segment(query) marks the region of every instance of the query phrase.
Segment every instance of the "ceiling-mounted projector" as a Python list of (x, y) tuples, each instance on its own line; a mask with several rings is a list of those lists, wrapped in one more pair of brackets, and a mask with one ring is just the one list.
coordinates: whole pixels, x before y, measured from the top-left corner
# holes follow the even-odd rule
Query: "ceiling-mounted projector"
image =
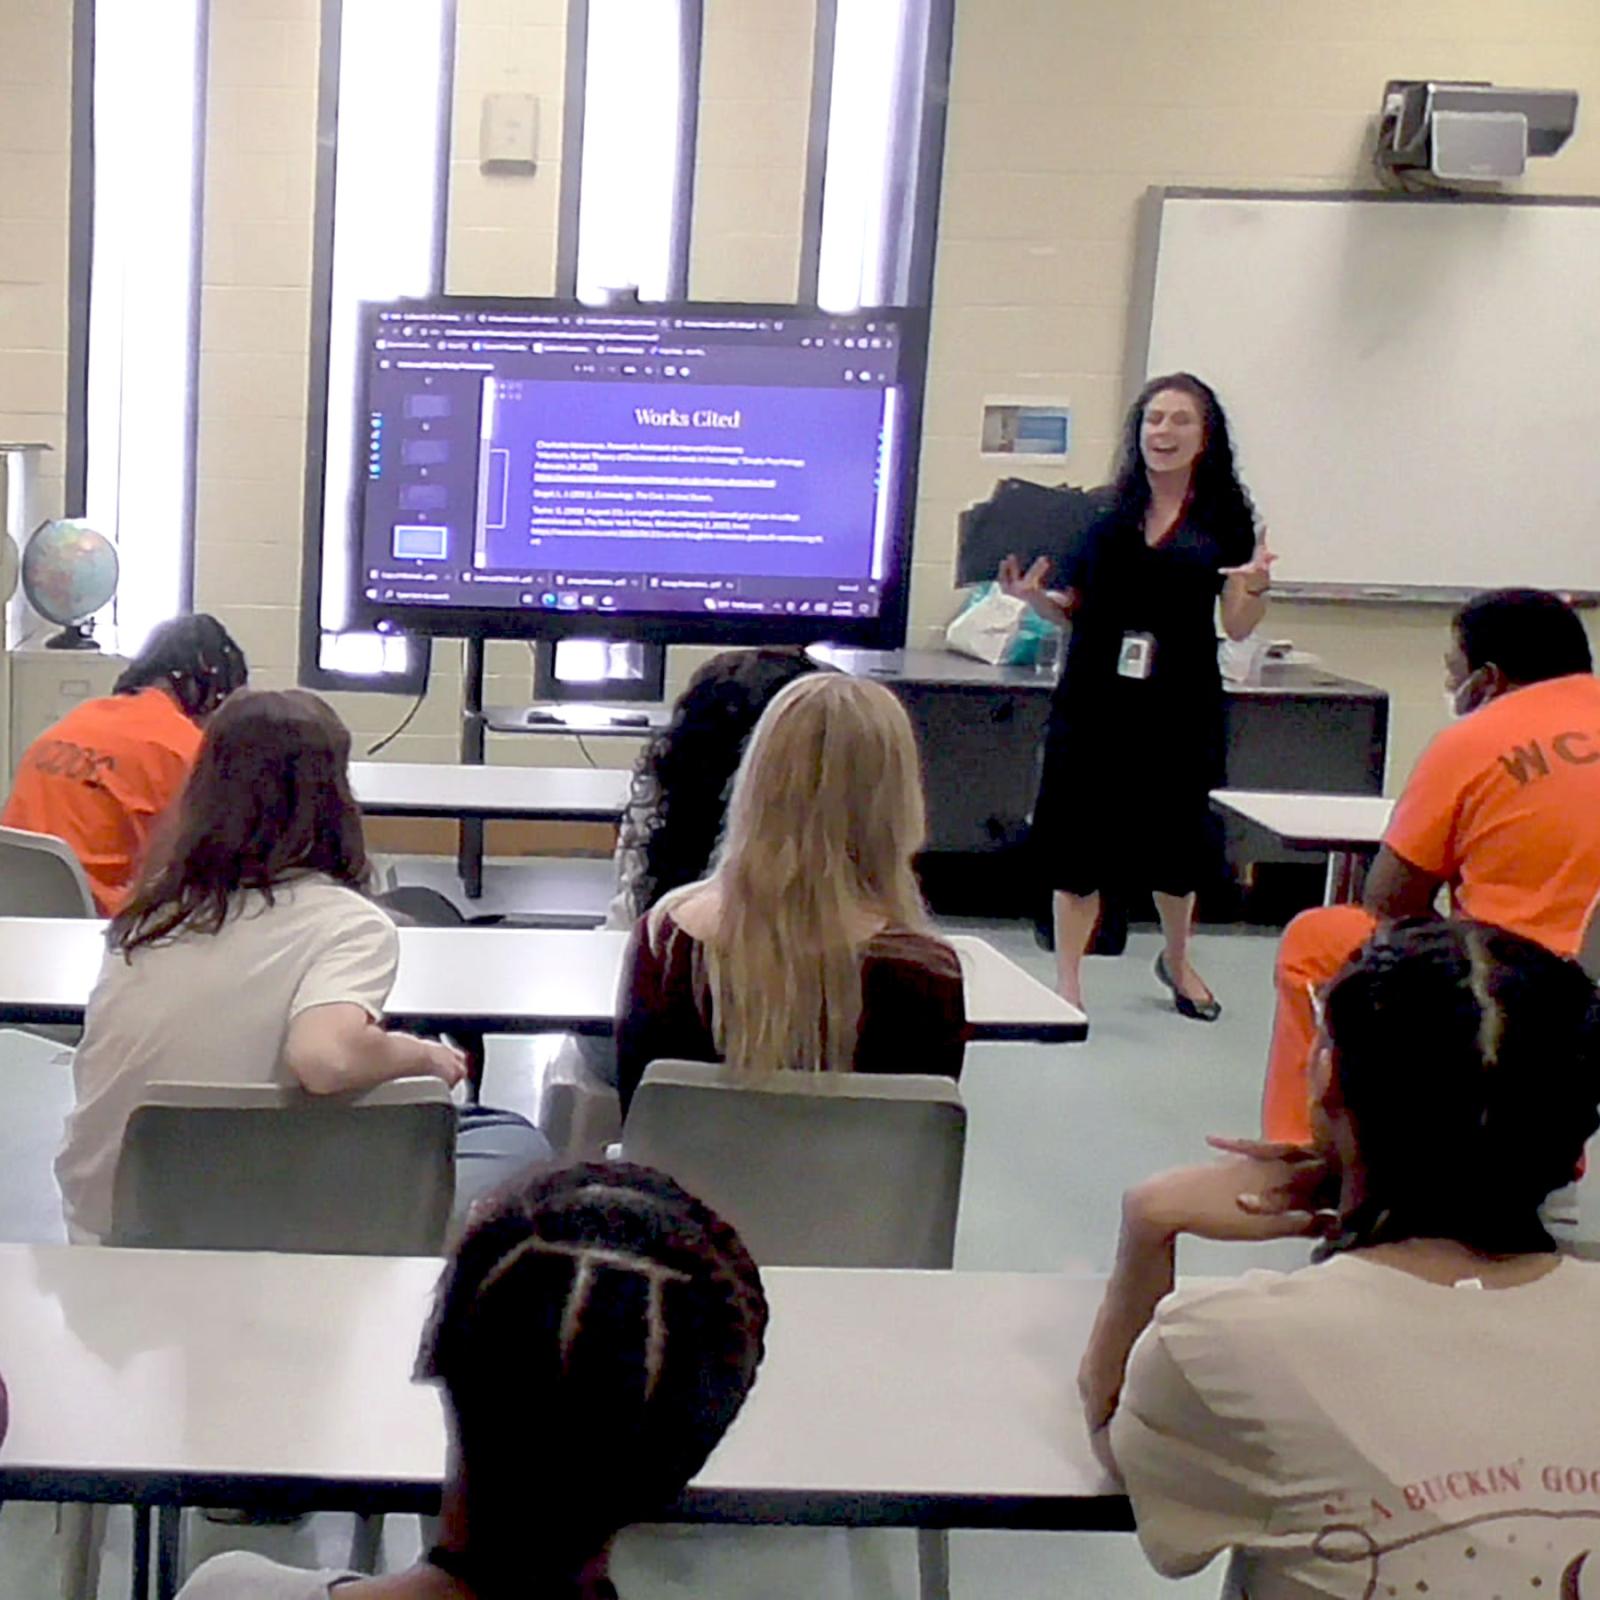
[(1522, 176), (1529, 156), (1549, 156), (1560, 150), (1575, 128), (1578, 102), (1577, 91), (1501, 87), (1479, 82), (1392, 80), (1386, 85), (1375, 157), (1381, 176), (1425, 175), (1440, 182), (1498, 181)]

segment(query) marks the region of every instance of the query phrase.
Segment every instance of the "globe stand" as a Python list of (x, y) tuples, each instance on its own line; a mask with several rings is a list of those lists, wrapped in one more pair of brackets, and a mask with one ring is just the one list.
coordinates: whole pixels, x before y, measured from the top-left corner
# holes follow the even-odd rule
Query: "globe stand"
[(92, 618), (69, 625), (57, 634), (46, 640), (43, 647), (48, 650), (99, 651), (100, 645), (92, 636)]

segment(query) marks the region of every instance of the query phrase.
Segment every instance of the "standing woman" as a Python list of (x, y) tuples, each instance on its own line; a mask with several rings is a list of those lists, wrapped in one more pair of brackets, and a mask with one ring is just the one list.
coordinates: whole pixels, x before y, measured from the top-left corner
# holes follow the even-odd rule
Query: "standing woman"
[(1050, 588), (1049, 562), (1041, 557), (1024, 573), (1014, 556), (1001, 563), (1000, 585), (1051, 622), (1073, 624), (1062, 675), (1052, 706), (1032, 835), (1052, 884), (1060, 990), (1069, 1001), (1082, 1003), (1080, 964), (1099, 916), (1101, 890), (1150, 887), (1166, 940), (1155, 971), (1184, 1017), (1213, 1022), (1222, 1009), (1189, 960), (1189, 937), (1197, 886), (1212, 848), (1208, 795), (1223, 776), (1223, 706), (1214, 621), (1218, 600), (1224, 631), (1236, 641), (1247, 637), (1264, 617), (1273, 556), (1256, 527), (1253, 505), (1237, 475), (1226, 417), (1213, 390), (1187, 372), (1150, 379), (1130, 410), (1111, 502)]

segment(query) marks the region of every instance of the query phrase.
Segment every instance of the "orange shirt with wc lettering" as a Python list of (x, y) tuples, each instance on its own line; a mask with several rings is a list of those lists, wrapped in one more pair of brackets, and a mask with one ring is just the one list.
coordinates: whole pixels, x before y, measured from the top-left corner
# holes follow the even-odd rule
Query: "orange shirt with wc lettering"
[(1396, 855), (1451, 885), (1454, 909), (1461, 915), (1505, 927), (1567, 957), (1576, 953), (1588, 910), (1600, 892), (1600, 678), (1585, 673), (1545, 681), (1507, 692), (1443, 730), (1425, 750), (1395, 807), (1384, 841)]
[(0, 825), (52, 835), (64, 840), (82, 863), (100, 913), (114, 916), (130, 895), (142, 856), (157, 822), (184, 787), (202, 742), (202, 732), (163, 688), (149, 687), (130, 695), (114, 695), (82, 703), (39, 737), (22, 755)]

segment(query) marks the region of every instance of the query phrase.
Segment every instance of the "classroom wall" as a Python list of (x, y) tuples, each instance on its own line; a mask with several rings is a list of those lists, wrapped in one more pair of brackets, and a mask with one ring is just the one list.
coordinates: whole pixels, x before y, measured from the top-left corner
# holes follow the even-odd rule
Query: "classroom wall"
[(786, 302), (796, 298), (812, 91), (815, 0), (705, 0), (689, 288), (691, 298)]
[[(955, 516), (1004, 471), (976, 452), (979, 411), (985, 395), (1066, 397), (1075, 412), (1071, 481), (1103, 480), (1114, 452), (1139, 204), (1151, 184), (1348, 187), (1366, 184), (1370, 123), (1386, 78), (1414, 72), (1577, 87), (1587, 100), (1579, 133), (1561, 157), (1533, 165), (1523, 192), (1600, 194), (1600, 8), (1590, 0), (1004, 0), (958, 0), (923, 473), (914, 562), (912, 643), (931, 644), (958, 603), (951, 581)], [(243, 640), (262, 683), (292, 682), (295, 660), (318, 58), (318, 0), (220, 0), (213, 6), (202, 334), (197, 603), (218, 611)], [(798, 248), (815, 0), (708, 0), (692, 285), (697, 295), (781, 298), (792, 291)], [(565, 0), (460, 0), (449, 238), (449, 287), (484, 292), (546, 292), (553, 286), (565, 48)], [(0, 432), (63, 442), (70, 0), (9, 0), (0, 11)], [(1430, 608), (1276, 605), (1267, 626), (1393, 695), (1392, 780), (1439, 723), (1443, 616)], [(539, 95), (541, 164), (533, 177), (484, 177), (475, 162), (479, 100), (494, 88)], [(457, 748), (460, 651), (436, 649), (434, 688), (393, 756), (447, 760)], [(523, 700), (531, 687), (526, 650), (492, 647), (490, 700)], [(392, 726), (405, 709), (394, 697), (347, 696), (339, 704), (363, 742)], [(571, 761), (567, 743), (533, 737), (499, 742), (498, 759)], [(596, 760), (627, 760), (626, 741), (596, 744)]]
[(39, 464), (37, 514), (56, 515), (61, 511), (65, 440), (71, 32), (71, 0), (8, 0), (0, 9), (0, 440), (48, 443), (54, 452)]
[[(202, 328), (196, 605), (216, 612), (245, 645), (255, 681), (269, 686), (293, 683), (296, 669), (320, 31), (318, 0), (224, 0), (212, 7)], [(564, 0), (459, 0), (447, 232), (447, 289), (467, 294), (549, 294), (554, 287), (566, 40)], [(392, 759), (453, 761), (460, 750), (461, 646), (444, 640), (434, 646), (431, 689), (407, 732), (387, 748)], [(483, 174), (477, 159), (481, 97), (490, 92), (534, 93), (540, 101), (539, 162), (534, 174)], [(351, 694), (332, 697), (355, 733), (358, 751), (399, 723), (409, 703), (394, 696)], [(490, 646), (487, 702), (520, 703), (530, 698), (531, 660), (525, 646), (503, 643)], [(531, 738), (500, 741), (497, 759), (556, 763), (575, 759), (567, 741)], [(593, 747), (598, 762), (627, 759), (627, 745), (601, 741)]]
[[(1140, 199), (1151, 184), (1334, 188), (1370, 187), (1369, 134), (1385, 81), (1400, 75), (1454, 77), (1577, 88), (1584, 97), (1578, 132), (1559, 158), (1533, 163), (1520, 193), (1600, 194), (1600, 8), (1590, 0), (1042, 0), (958, 3), (912, 622), (927, 637), (952, 608), (949, 577), (954, 518), (962, 506), (985, 494), (1004, 470), (976, 452), (979, 411), (985, 394), (1035, 394), (1072, 401), (1075, 445), (1064, 477), (1079, 484), (1104, 480), (1114, 459)], [(1402, 781), (1419, 747), (1442, 722), (1443, 613), (1428, 608), (1276, 604), (1266, 628), (1322, 655), (1331, 667), (1384, 685), (1392, 694), (1391, 787)], [(1328, 440), (1330, 470), (1337, 469), (1338, 440)]]

